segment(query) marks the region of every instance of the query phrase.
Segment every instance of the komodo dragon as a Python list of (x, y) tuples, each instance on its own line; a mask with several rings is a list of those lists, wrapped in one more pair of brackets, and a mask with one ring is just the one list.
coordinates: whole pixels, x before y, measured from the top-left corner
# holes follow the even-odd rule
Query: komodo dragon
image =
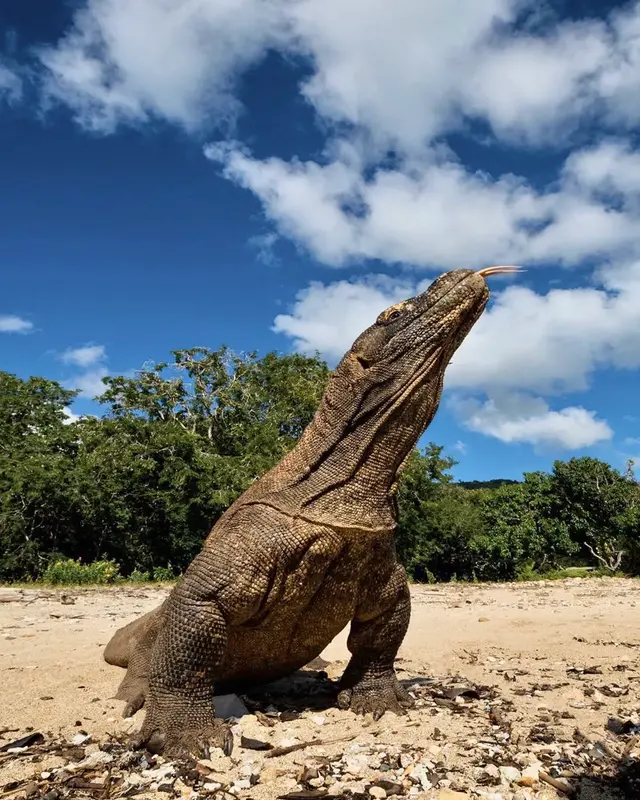
[(129, 668), (116, 697), (126, 700), (125, 717), (146, 705), (146, 719), (132, 744), (172, 756), (207, 754), (209, 746), (220, 746), (229, 755), (234, 741), (227, 725), (214, 715), (213, 695), (279, 679), (310, 663), (349, 622), (348, 647), (352, 656), (339, 684), (338, 707), (379, 718), (388, 710), (401, 714), (412, 700), (396, 678), (394, 662), (410, 621), (410, 596), (405, 571), (396, 559), (393, 534), (396, 523), (394, 492), (400, 470), (438, 408), (446, 365), (483, 311), (490, 295), (484, 277), (516, 268), (496, 267), (478, 271), (458, 270), (441, 275), (423, 294), (388, 308), (356, 340), (334, 372), (316, 414), (292, 451), (241, 495), (216, 523), (201, 549), (163, 605), (118, 631), (105, 649), (106, 662)]

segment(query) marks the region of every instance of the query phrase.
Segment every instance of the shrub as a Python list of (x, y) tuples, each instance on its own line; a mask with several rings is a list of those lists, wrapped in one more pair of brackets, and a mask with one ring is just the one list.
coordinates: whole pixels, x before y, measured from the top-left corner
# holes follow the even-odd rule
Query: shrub
[(128, 580), (132, 582), (141, 583), (149, 582), (151, 579), (150, 573), (147, 571), (142, 571), (135, 568), (128, 577)]
[(108, 584), (113, 583), (120, 578), (119, 566), (115, 561), (107, 560), (102, 560), (87, 564), (82, 564), (81, 561), (68, 558), (57, 560), (49, 564), (43, 576), (45, 582), (56, 585), (93, 584)]
[(167, 567), (155, 567), (153, 570), (153, 580), (158, 582), (174, 580), (175, 576), (173, 568), (170, 563)]

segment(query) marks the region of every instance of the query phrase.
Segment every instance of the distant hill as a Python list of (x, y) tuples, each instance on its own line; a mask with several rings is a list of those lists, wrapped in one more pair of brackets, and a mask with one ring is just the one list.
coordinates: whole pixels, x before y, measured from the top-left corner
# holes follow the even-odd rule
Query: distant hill
[(510, 485), (520, 483), (520, 481), (509, 479), (491, 479), (493, 480), (481, 481), (459, 481), (454, 484), (463, 488), (470, 489), (474, 489), (497, 488), (503, 485)]

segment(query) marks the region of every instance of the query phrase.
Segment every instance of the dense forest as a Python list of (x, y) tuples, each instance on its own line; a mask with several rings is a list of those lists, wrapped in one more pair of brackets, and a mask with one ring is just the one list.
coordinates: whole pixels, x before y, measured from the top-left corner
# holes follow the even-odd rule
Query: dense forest
[[(24, 380), (0, 371), (0, 581), (52, 578), (73, 561), (95, 566), (96, 581), (130, 575), (133, 579), (161, 578), (180, 573), (194, 556), (214, 522), (242, 491), (292, 447), (312, 417), (331, 371), (321, 359), (294, 355), (239, 356), (224, 348), (215, 351), (199, 348), (172, 352), (172, 360), (144, 370), (131, 377), (106, 377), (102, 416), (71, 421), (65, 410), (77, 394), (39, 376)], [(397, 494), (399, 511), (398, 552), (410, 575), (418, 581), (507, 580), (547, 574), (571, 564), (636, 574), (640, 571), (640, 489), (630, 466), (624, 474), (593, 457), (556, 461), (551, 472), (526, 473), (520, 481), (454, 482), (452, 471), (456, 462), (434, 443), (414, 451), (402, 475)]]

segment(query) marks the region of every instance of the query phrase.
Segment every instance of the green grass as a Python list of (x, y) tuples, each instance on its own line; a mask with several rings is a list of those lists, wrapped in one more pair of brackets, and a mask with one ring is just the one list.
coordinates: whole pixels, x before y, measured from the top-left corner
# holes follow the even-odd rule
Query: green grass
[(19, 588), (56, 587), (99, 587), (125, 585), (157, 585), (169, 584), (176, 581), (177, 577), (171, 567), (157, 567), (150, 571), (135, 570), (127, 576), (123, 576), (120, 571), (120, 567), (116, 561), (105, 559), (85, 564), (78, 560), (67, 558), (59, 558), (52, 561), (41, 576), (30, 581), (22, 581), (8, 582), (1, 585)]
[[(43, 574), (38, 578), (31, 580), (0, 582), (0, 586), (7, 588), (101, 588), (123, 586), (169, 587), (175, 583), (178, 578), (171, 567), (165, 568), (155, 568), (153, 572), (136, 570), (126, 576), (121, 574), (119, 565), (115, 561), (106, 559), (86, 564), (79, 560), (60, 558), (51, 562)], [(633, 577), (620, 572), (613, 575), (607, 570), (582, 566), (560, 568), (542, 573), (536, 572), (530, 568), (523, 568), (517, 578), (511, 581), (468, 581), (457, 579), (450, 581), (463, 585), (566, 580), (570, 578), (591, 579), (607, 577), (614, 578), (626, 578)], [(410, 576), (409, 583), (413, 585), (423, 585)], [(432, 581), (430, 585), (444, 582)]]

